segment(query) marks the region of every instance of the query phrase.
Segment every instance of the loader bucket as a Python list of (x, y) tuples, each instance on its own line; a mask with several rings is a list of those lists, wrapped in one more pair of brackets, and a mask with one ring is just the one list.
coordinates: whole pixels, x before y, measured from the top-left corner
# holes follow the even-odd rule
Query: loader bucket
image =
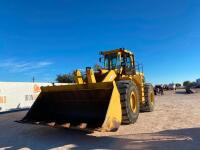
[(46, 124), (54, 126), (70, 127), (74, 128), (74, 127), (90, 129), (94, 130), (107, 131), (116, 131), (121, 123), (122, 116), (120, 100), (120, 96), (117, 88), (115, 82), (104, 82), (106, 83), (101, 82), (101, 83), (80, 84), (68, 85), (54, 86), (42, 87), (40, 94), (31, 108), (24, 118), (20, 122), (27, 123)]

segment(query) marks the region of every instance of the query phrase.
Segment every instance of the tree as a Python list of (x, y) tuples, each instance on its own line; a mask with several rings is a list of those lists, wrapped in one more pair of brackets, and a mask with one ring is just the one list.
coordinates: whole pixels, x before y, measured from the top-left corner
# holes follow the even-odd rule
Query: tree
[(197, 83), (195, 82), (191, 82), (191, 87), (196, 87), (197, 85)]
[(191, 82), (189, 81), (184, 81), (183, 83), (183, 87), (184, 85), (186, 87), (191, 85)]
[(176, 87), (181, 87), (181, 84), (180, 83), (176, 83)]
[(74, 83), (74, 75), (70, 73), (68, 74), (61, 74), (57, 75), (56, 80), (58, 83)]
[(102, 68), (101, 67), (99, 64), (95, 64), (93, 68), (95, 70), (93, 71), (97, 71)]

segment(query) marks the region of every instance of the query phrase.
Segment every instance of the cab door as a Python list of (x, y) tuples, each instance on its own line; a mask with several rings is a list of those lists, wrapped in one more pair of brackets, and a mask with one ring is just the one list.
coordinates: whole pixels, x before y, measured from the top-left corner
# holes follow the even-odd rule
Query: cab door
[(128, 75), (132, 75), (136, 74), (135, 66), (134, 63), (135, 65), (133, 58), (133, 56), (128, 54), (124, 54), (126, 55), (122, 55), (122, 65), (124, 72), (123, 70), (124, 74)]

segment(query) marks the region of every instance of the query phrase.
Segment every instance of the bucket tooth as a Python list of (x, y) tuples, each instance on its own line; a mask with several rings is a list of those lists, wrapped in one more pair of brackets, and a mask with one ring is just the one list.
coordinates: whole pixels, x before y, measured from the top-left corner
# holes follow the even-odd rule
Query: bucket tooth
[(70, 128), (70, 123), (65, 123), (60, 125), (62, 126), (60, 127), (66, 128)]
[(39, 125), (41, 123), (38, 121), (33, 123)]
[(79, 126), (80, 129), (85, 129), (87, 127), (87, 123), (81, 123)]
[(49, 125), (47, 126), (53, 127), (57, 124), (54, 122), (50, 122), (46, 124)]

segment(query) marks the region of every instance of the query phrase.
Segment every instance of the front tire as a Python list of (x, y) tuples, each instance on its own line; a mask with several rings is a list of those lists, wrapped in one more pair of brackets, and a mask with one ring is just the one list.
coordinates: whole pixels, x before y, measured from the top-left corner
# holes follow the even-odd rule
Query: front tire
[(121, 80), (123, 81), (118, 81), (117, 84), (120, 95), (121, 106), (122, 110), (122, 124), (130, 124), (135, 123), (138, 118), (140, 110), (139, 103), (139, 98), (138, 89), (135, 83), (134, 83), (130, 80)]

